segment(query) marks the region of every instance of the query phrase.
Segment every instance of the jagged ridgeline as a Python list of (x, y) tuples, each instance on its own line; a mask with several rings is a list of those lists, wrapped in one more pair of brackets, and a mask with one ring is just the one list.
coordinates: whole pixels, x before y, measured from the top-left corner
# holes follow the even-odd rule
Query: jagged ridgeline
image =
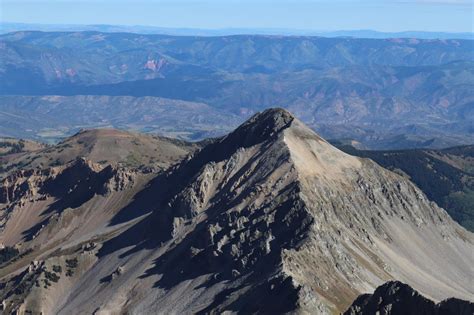
[[(474, 249), (474, 235), (455, 223), (445, 211), (432, 202), (409, 180), (381, 167), (371, 160), (351, 156), (335, 148), (284, 109), (270, 109), (255, 115), (227, 136), (192, 145), (160, 138), (159, 142), (149, 141), (147, 154), (154, 155), (155, 167), (146, 167), (150, 159), (143, 159), (145, 166), (124, 163), (122, 158), (140, 147), (127, 146), (120, 155), (114, 154), (120, 147), (108, 146), (108, 160), (100, 164), (90, 153), (98, 150), (82, 150), (84, 158), (63, 163), (56, 148), (49, 148), (60, 161), (59, 165), (36, 164), (33, 170), (21, 170), (6, 176), (1, 187), (2, 227), (0, 237), (5, 246), (18, 248), (19, 253), (0, 269), (2, 282), (0, 294), (7, 312), (40, 312), (47, 314), (94, 313), (98, 314), (121, 313), (270, 313), (297, 312), (315, 314), (331, 314), (346, 311), (361, 293), (371, 292), (382, 283), (395, 279), (408, 283), (425, 296), (437, 301), (452, 297), (468, 300), (474, 295), (472, 260)], [(97, 142), (90, 136), (82, 148)], [(172, 155), (167, 148), (178, 148)], [(108, 135), (110, 142), (118, 135)], [(41, 156), (47, 161), (48, 152)]]
[(474, 313), (474, 303), (454, 298), (446, 299), (438, 303), (432, 301), (421, 295), (415, 290), (409, 286), (398, 281), (391, 281), (382, 285), (375, 290), (373, 294), (364, 294), (358, 297), (344, 315), (360, 315), (383, 314), (391, 315), (402, 314), (422, 314), (445, 315), (470, 315)]

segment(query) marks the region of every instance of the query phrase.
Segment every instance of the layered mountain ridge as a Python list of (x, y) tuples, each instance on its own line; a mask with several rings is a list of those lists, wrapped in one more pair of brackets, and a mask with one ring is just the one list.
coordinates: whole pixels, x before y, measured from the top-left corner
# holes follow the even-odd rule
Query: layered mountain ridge
[(454, 220), (470, 231), (474, 231), (474, 145), (456, 147), (440, 150), (405, 150), (383, 151), (357, 150), (352, 145), (334, 144), (349, 154), (372, 159), (382, 166), (410, 179), (415, 184), (433, 201), (446, 210)]
[(474, 59), (471, 40), (427, 40), (412, 38), (371, 39), (314, 37), (310, 36), (268, 36), (254, 35), (203, 37), (96, 32), (25, 32), (0, 34), (0, 135), (53, 142), (73, 134), (80, 128), (100, 128), (107, 127), (156, 133), (191, 140), (224, 135), (255, 113), (273, 106), (283, 106), (327, 139), (353, 138), (371, 149), (438, 148), (473, 143)]
[(92, 130), (83, 130), (55, 145), (36, 150), (0, 156), (1, 167), (0, 172), (0, 179), (14, 170), (21, 169), (41, 169), (68, 164), (79, 158), (84, 158), (88, 161), (102, 165), (118, 165), (133, 168), (145, 168), (159, 170), (166, 169), (194, 150), (200, 147), (200, 143), (190, 143), (154, 135), (139, 134), (111, 129), (96, 129)]
[[(163, 312), (220, 313), (225, 311), (248, 313), (332, 313), (345, 311), (356, 297), (393, 278), (408, 283), (427, 296), (436, 300), (454, 297), (469, 299), (472, 295), (472, 254), (474, 247), (474, 236), (455, 223), (444, 210), (429, 201), (419, 189), (406, 179), (379, 166), (370, 160), (350, 156), (335, 148), (284, 109), (270, 109), (255, 115), (227, 136), (210, 141), (173, 166), (157, 173), (138, 174), (131, 184), (105, 195), (95, 188), (89, 200), (66, 208), (77, 221), (66, 238), (47, 241), (48, 222), (32, 240), (25, 239), (21, 249), (40, 262), (25, 269), (28, 259), (20, 258), (3, 268), (1, 297), (9, 310), (30, 311), (48, 313), (150, 313)], [(17, 226), (22, 219), (5, 221), (1, 236), (8, 240), (7, 226)], [(45, 207), (33, 199), (31, 211), (41, 217)], [(83, 225), (92, 218), (98, 218), (91, 226)], [(54, 202), (59, 202), (65, 198), (58, 195)], [(15, 207), (8, 198), (7, 206)]]

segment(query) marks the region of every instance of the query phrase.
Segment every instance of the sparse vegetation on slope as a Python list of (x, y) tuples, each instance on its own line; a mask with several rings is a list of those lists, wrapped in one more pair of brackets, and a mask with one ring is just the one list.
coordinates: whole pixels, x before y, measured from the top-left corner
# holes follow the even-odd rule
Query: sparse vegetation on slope
[(445, 208), (451, 216), (455, 220), (467, 229), (474, 232), (474, 171), (474, 146), (464, 146), (440, 150), (414, 150), (380, 151), (358, 150), (350, 146), (340, 146), (340, 148), (346, 152), (357, 156), (369, 158), (375, 161), (385, 168), (404, 174), (412, 181), (427, 195), (429, 199), (434, 201), (441, 207)]
[(13, 247), (7, 246), (1, 249), (0, 250), (0, 265), (1, 265), (9, 261), (15, 257), (19, 255), (20, 251)]
[(177, 162), (186, 155), (199, 148), (200, 144), (194, 143), (153, 135), (134, 133), (112, 129), (93, 129), (91, 130), (83, 130), (55, 145), (16, 155), (7, 155), (0, 159), (0, 178), (17, 170), (35, 169), (39, 168), (44, 169), (64, 165), (73, 161), (79, 157), (83, 157), (93, 162), (98, 163), (105, 167), (107, 165), (121, 165), (133, 168), (146, 168), (162, 170)]

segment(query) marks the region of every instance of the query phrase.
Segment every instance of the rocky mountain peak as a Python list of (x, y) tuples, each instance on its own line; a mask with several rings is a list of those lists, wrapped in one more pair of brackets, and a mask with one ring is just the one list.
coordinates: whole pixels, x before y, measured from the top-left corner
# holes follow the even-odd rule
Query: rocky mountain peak
[[(98, 235), (97, 263), (81, 266), (83, 283), (98, 290), (93, 293), (75, 286), (68, 289), (68, 298), (61, 302), (41, 305), (43, 313), (76, 313), (79, 306), (84, 313), (98, 311), (108, 313), (125, 305), (118, 287), (128, 291), (136, 289), (126, 302), (131, 312), (146, 313), (171, 312), (221, 313), (234, 310), (244, 313), (271, 313), (292, 312), (330, 314), (345, 311), (357, 296), (388, 280), (397, 279), (408, 283), (424, 294), (438, 300), (453, 296), (466, 299), (473, 295), (469, 278), (472, 262), (464, 253), (472, 251), (474, 238), (454, 223), (444, 211), (428, 201), (418, 188), (404, 178), (382, 168), (372, 161), (354, 157), (339, 151), (286, 111), (279, 109), (271, 109), (255, 115), (227, 136), (209, 141), (200, 149), (163, 172), (148, 175), (136, 174), (108, 166), (101, 171), (84, 171), (81, 162), (72, 170), (65, 170), (39, 188), (50, 196), (49, 217), (38, 220), (39, 232), (31, 233), (37, 245), (52, 234), (59, 240), (58, 232), (75, 217), (78, 235)], [(22, 207), (7, 223), (14, 232), (5, 231), (11, 245), (23, 234), (15, 225), (30, 208)], [(386, 295), (410, 295), (406, 287), (396, 284), (384, 291)], [(35, 294), (26, 292), (25, 307), (39, 309)], [(32, 204), (40, 214), (46, 208), (34, 200)], [(441, 289), (433, 288), (432, 283), (443, 283)], [(50, 291), (43, 291), (41, 296), (50, 296)], [(100, 145), (105, 153), (108, 142)], [(133, 145), (133, 151), (142, 145)], [(9, 285), (13, 290), (14, 280)]]
[(295, 119), (295, 118), (290, 112), (285, 109), (281, 108), (270, 108), (265, 110), (254, 115), (241, 126), (241, 128), (248, 126), (258, 126), (270, 129), (275, 132), (287, 127), (289, 123)]
[(225, 139), (227, 141), (231, 141), (242, 147), (248, 147), (272, 139), (283, 130), (289, 127), (296, 118), (286, 110), (281, 108), (271, 108), (261, 112), (257, 113), (240, 126), (233, 132), (228, 135)]
[(181, 173), (186, 174), (184, 177), (190, 176), (189, 172), (193, 172), (200, 169), (207, 163), (214, 163), (226, 160), (240, 150), (249, 148), (258, 144), (270, 144), (283, 135), (283, 131), (289, 128), (296, 119), (291, 113), (284, 109), (278, 108), (271, 108), (261, 112), (257, 113), (250, 118), (229, 134), (221, 138), (213, 139), (205, 146), (181, 165)]

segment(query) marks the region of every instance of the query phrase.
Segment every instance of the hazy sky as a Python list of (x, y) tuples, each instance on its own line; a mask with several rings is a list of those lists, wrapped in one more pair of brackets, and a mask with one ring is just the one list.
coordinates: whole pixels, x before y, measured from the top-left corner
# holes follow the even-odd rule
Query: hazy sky
[(340, 30), (369, 29), (392, 32), (409, 30), (463, 32), (473, 32), (473, 8), (474, 0), (381, 0), (377, 1), (319, 0), (168, 0), (0, 0), (1, 21), (13, 22), (60, 24), (103, 24), (146, 25), (168, 27), (203, 28), (277, 28), (323, 30)]

